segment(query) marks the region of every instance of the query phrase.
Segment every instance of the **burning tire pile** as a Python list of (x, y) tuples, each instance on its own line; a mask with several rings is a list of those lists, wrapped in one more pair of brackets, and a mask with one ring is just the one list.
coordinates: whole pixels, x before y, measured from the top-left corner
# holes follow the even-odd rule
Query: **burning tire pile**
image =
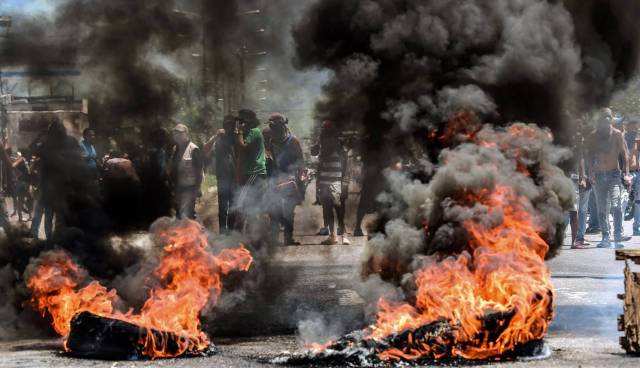
[(120, 359), (159, 358), (201, 354), (213, 351), (208, 337), (200, 328), (200, 311), (209, 303), (215, 304), (222, 291), (221, 277), (234, 271), (247, 271), (253, 260), (248, 250), (241, 245), (238, 249), (225, 249), (215, 256), (209, 253), (206, 234), (200, 224), (193, 221), (174, 223), (161, 231), (159, 235), (164, 241), (164, 253), (152, 275), (161, 285), (151, 289), (149, 297), (138, 313), (131, 310), (124, 312), (116, 310), (114, 306), (118, 301), (117, 290), (108, 290), (96, 281), (86, 284), (88, 275), (63, 251), (54, 251), (42, 256), (27, 281), (27, 285), (33, 292), (32, 303), (44, 316), (49, 315), (53, 321), (53, 327), (65, 340), (65, 351), (78, 356), (108, 359)]

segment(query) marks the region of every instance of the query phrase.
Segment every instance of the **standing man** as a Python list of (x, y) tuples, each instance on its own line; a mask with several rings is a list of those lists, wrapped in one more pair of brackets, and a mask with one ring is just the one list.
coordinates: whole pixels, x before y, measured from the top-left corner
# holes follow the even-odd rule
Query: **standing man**
[(95, 130), (88, 128), (83, 131), (83, 137), (80, 142), (81, 154), (82, 158), (89, 168), (93, 170), (97, 174), (98, 170), (97, 165), (97, 157), (96, 150), (94, 146), (96, 135)]
[(633, 119), (628, 123), (628, 131), (625, 137), (629, 151), (629, 161), (630, 171), (632, 174), (632, 179), (633, 203), (631, 204), (633, 207), (633, 236), (640, 236), (640, 158), (638, 140), (638, 130), (640, 126), (640, 121)]
[[(623, 134), (613, 127), (614, 117), (611, 109), (605, 109), (598, 115), (597, 127), (589, 146), (588, 159), (588, 165), (595, 180), (595, 190), (600, 224), (602, 231), (602, 241), (598, 244), (598, 248), (623, 248), (622, 242), (622, 208), (621, 203), (622, 179), (627, 183), (630, 179), (629, 175), (628, 154)], [(614, 243), (610, 243), (609, 213), (613, 214), (614, 228)]]
[(240, 177), (241, 189), (237, 197), (236, 229), (242, 232), (247, 216), (256, 217), (266, 212), (265, 204), (266, 180), (267, 172), (265, 154), (265, 144), (263, 135), (259, 127), (259, 121), (254, 111), (246, 109), (243, 109), (238, 112), (238, 120), (239, 126), (235, 129), (236, 144), (241, 164)]
[(217, 185), (218, 205), (219, 209), (218, 213), (220, 233), (226, 234), (232, 230), (234, 223), (234, 217), (232, 208), (233, 198), (237, 185), (235, 176), (237, 163), (236, 150), (234, 146), (234, 141), (235, 117), (231, 116), (225, 116), (223, 123), (223, 129), (221, 129), (207, 142), (203, 148), (205, 157), (209, 158), (213, 156), (215, 159), (215, 172), (217, 180)]
[(272, 222), (272, 235), (276, 240), (280, 224), (284, 227), (284, 245), (301, 245), (293, 238), (295, 207), (303, 201), (305, 188), (303, 184), (304, 170), (304, 160), (301, 143), (290, 131), (288, 127), (288, 119), (282, 114), (276, 113), (271, 115), (269, 121), (272, 137), (272, 147), (275, 164), (274, 186), (276, 211), (278, 219)]
[(195, 206), (196, 199), (201, 195), (200, 189), (203, 177), (203, 163), (200, 148), (190, 141), (188, 127), (183, 124), (177, 124), (173, 129), (173, 138), (175, 145), (173, 151), (171, 163), (171, 177), (175, 193), (176, 217), (180, 219), (187, 218), (196, 219)]
[(320, 244), (331, 245), (337, 244), (338, 240), (336, 235), (334, 211), (338, 221), (338, 229), (337, 234), (342, 236), (341, 243), (347, 245), (351, 243), (346, 236), (346, 232), (344, 220), (345, 210), (342, 199), (342, 195), (346, 170), (346, 155), (342, 147), (338, 138), (338, 132), (332, 121), (325, 121), (322, 125), (320, 136), (320, 145), (319, 168), (317, 181), (319, 198), (323, 209), (323, 220), (329, 227), (329, 237)]
[(572, 236), (572, 249), (586, 249), (590, 245), (584, 240), (586, 228), (587, 212), (589, 203), (589, 199), (592, 191), (591, 184), (587, 179), (584, 155), (585, 155), (584, 138), (585, 129), (584, 128), (584, 121), (580, 120), (578, 122), (577, 133), (575, 137), (574, 148), (575, 172), (571, 174), (576, 190), (576, 197), (575, 214), (570, 212), (571, 216), (575, 216), (575, 219), (571, 218), (572, 232), (573, 236), (575, 232), (575, 237)]

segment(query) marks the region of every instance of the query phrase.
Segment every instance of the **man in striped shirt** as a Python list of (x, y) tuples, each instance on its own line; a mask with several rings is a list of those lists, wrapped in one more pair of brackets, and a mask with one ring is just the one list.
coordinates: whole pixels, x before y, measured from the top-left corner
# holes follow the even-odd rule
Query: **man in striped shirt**
[(332, 121), (323, 122), (320, 134), (320, 147), (319, 164), (317, 182), (319, 199), (323, 209), (323, 215), (324, 221), (329, 227), (330, 233), (328, 238), (321, 243), (324, 245), (334, 245), (338, 243), (335, 226), (335, 218), (337, 215), (338, 225), (338, 229), (337, 234), (342, 237), (341, 243), (346, 245), (350, 243), (345, 234), (344, 216), (345, 214), (344, 202), (341, 201), (346, 179), (346, 156), (343, 148), (338, 138), (338, 132)]

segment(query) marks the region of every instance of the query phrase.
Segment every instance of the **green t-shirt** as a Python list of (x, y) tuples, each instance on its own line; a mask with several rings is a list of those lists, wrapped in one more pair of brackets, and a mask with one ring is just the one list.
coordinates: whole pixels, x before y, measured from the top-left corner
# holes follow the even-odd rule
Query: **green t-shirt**
[(245, 166), (244, 174), (248, 176), (251, 175), (267, 175), (265, 155), (264, 139), (261, 130), (257, 127), (249, 130), (248, 134), (244, 138), (244, 142), (247, 147), (245, 153), (246, 153), (244, 166)]

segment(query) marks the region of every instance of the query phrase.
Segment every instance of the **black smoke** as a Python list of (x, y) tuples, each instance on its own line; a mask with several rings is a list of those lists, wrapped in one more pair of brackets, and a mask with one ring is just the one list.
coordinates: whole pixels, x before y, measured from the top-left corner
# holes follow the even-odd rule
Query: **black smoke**
[[(171, 145), (167, 131), (181, 106), (177, 97), (184, 88), (184, 79), (191, 78), (189, 86), (214, 99), (217, 90), (223, 84), (238, 84), (240, 80), (239, 60), (254, 51), (269, 50), (274, 64), (288, 55), (289, 45), (282, 45), (283, 33), (288, 32), (292, 19), (278, 19), (274, 16), (293, 17), (301, 8), (300, 4), (290, 8), (283, 1), (269, 8), (269, 13), (242, 15), (261, 6), (255, 1), (143, 0), (139, 1), (63, 0), (54, 2), (51, 15), (34, 17), (16, 15), (7, 39), (2, 41), (0, 66), (28, 70), (31, 80), (46, 79), (51, 72), (61, 69), (79, 69), (76, 95), (89, 101), (89, 124), (97, 131), (99, 155), (111, 150), (118, 154), (127, 153), (141, 181), (140, 188), (121, 188), (122, 181), (104, 180), (105, 190), (97, 190), (81, 159), (76, 145), (70, 137), (63, 137), (59, 146), (45, 137), (33, 145), (33, 151), (47, 157), (47, 191), (53, 198), (62, 219), (51, 240), (29, 240), (25, 228), (0, 241), (3, 252), (0, 258), (0, 288), (8, 294), (7, 303), (1, 305), (5, 322), (0, 328), (0, 339), (19, 336), (26, 331), (36, 337), (43, 332), (41, 318), (33, 318), (25, 301), (29, 295), (23, 281), (24, 267), (42, 251), (60, 248), (65, 250), (94, 277), (106, 284), (123, 290), (124, 298), (133, 305), (142, 297), (142, 281), (154, 260), (154, 250), (147, 250), (148, 242), (138, 240), (141, 236), (129, 232), (147, 230), (154, 220), (171, 213), (171, 195), (163, 172)], [(278, 276), (271, 277), (271, 286), (264, 286), (267, 275), (264, 269), (249, 276), (237, 292), (225, 294), (222, 307), (229, 310), (247, 298), (263, 304), (286, 288), (287, 281)], [(187, 108), (205, 110), (197, 114), (199, 120), (184, 121), (203, 136), (193, 135), (196, 141), (212, 134), (217, 124), (208, 109), (197, 101), (189, 101)], [(240, 241), (255, 242), (235, 234), (215, 241), (236, 245)], [(270, 249), (253, 252), (261, 263), (271, 257)], [(272, 72), (280, 75), (291, 70), (283, 63)], [(244, 77), (248, 79), (255, 71), (248, 60)], [(247, 296), (243, 289), (248, 289), (258, 295)], [(26, 312), (30, 318), (20, 318)], [(266, 32), (255, 32), (263, 27)]]
[[(572, 159), (570, 152), (561, 146), (570, 146), (574, 129), (573, 118), (608, 104), (614, 91), (621, 89), (637, 71), (640, 41), (633, 24), (640, 14), (640, 4), (621, 1), (524, 1), (368, 0), (350, 1), (328, 0), (316, 2), (294, 28), (297, 66), (303, 69), (322, 69), (331, 72), (315, 111), (320, 118), (334, 120), (344, 129), (358, 129), (363, 132), (361, 146), (364, 168), (361, 202), (377, 204), (378, 220), (370, 230), (371, 235), (362, 271), (364, 276), (378, 275), (395, 285), (402, 285), (409, 301), (414, 290), (413, 273), (421, 268), (423, 256), (445, 257), (466, 252), (469, 235), (462, 224), (468, 218), (489, 225), (501, 222), (482, 207), (464, 200), (464, 195), (507, 185), (526, 202), (526, 207), (550, 248), (549, 257), (556, 254), (563, 242), (565, 215), (575, 199), (573, 187), (560, 168)], [(386, 183), (383, 188), (372, 188), (379, 183)]]
[[(538, 124), (551, 130), (557, 143), (568, 144), (573, 130), (572, 117), (607, 104), (613, 91), (619, 89), (637, 71), (639, 39), (632, 24), (640, 12), (640, 5), (621, 1), (442, 1), (386, 1), (366, 0), (349, 2), (326, 0), (314, 4), (294, 29), (298, 66), (302, 68), (322, 68), (330, 70), (332, 75), (316, 108), (319, 116), (334, 119), (344, 127), (359, 127), (364, 133), (362, 147), (366, 170), (379, 180), (364, 180), (365, 184), (382, 181), (382, 172), (391, 162), (385, 158), (393, 157), (412, 163), (415, 172), (427, 173), (420, 167), (421, 158), (436, 163), (442, 149), (452, 145), (449, 141), (428, 138), (447, 134), (449, 120), (462, 110), (478, 117), (480, 122), (503, 126), (516, 121)], [(408, 150), (415, 142), (422, 147), (422, 154)]]

